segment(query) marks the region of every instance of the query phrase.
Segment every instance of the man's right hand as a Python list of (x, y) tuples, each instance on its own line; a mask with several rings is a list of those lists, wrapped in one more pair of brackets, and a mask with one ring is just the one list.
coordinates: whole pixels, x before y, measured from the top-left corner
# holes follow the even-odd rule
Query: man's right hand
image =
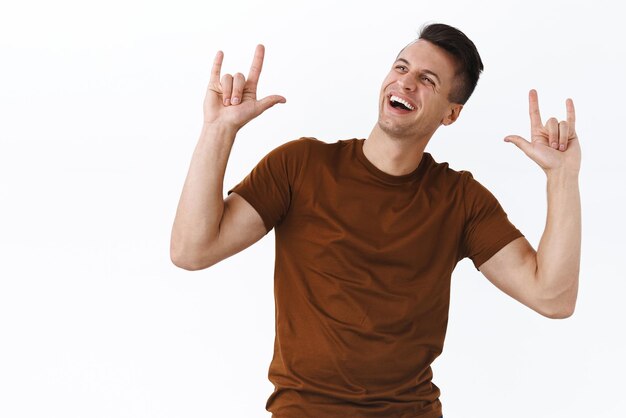
[(264, 45), (257, 45), (247, 81), (242, 73), (220, 75), (224, 55), (222, 51), (218, 51), (214, 61), (211, 76), (204, 103), (204, 124), (218, 124), (237, 131), (247, 123), (277, 103), (286, 103), (284, 96), (272, 95), (257, 101), (257, 86), (264, 59)]

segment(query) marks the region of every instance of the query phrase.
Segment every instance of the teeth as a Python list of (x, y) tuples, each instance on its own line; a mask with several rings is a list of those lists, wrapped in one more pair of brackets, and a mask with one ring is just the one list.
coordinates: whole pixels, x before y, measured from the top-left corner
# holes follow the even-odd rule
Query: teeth
[(398, 97), (394, 95), (392, 95), (390, 99), (392, 101), (398, 102), (402, 104), (408, 108), (408, 109), (412, 110), (416, 109), (413, 106), (403, 99)]

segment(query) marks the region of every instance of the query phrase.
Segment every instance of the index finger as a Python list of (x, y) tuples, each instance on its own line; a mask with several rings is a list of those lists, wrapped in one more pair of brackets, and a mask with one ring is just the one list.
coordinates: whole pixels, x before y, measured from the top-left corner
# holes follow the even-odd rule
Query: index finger
[(543, 126), (539, 109), (538, 99), (538, 95), (536, 90), (532, 89), (529, 93), (529, 112), (531, 124), (531, 130), (542, 127)]
[(570, 136), (574, 134), (575, 134), (575, 110), (573, 101), (570, 97), (566, 101), (567, 120), (569, 129), (569, 134)]
[(218, 51), (215, 57), (211, 71), (210, 82), (214, 84), (218, 84), (220, 83), (221, 73), (221, 68), (223, 60), (224, 55), (222, 51)]
[(247, 81), (254, 90), (258, 83), (259, 77), (262, 69), (264, 58), (264, 46), (260, 43), (256, 48), (255, 53), (250, 69)]

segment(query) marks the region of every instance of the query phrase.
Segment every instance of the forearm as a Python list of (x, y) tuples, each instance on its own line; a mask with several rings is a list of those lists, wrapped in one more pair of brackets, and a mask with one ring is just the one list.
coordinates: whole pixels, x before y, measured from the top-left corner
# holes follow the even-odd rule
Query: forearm
[(236, 134), (236, 130), (216, 125), (205, 124), (197, 144), (195, 148), (179, 202), (172, 230), (170, 251), (172, 260), (177, 265), (188, 264), (210, 245), (217, 238), (224, 208), (223, 193), (223, 186), (224, 176), (228, 160)]
[(577, 172), (568, 172), (564, 170), (547, 173), (547, 192), (548, 206), (546, 226), (537, 251), (537, 281), (543, 298), (555, 309), (562, 312), (568, 312), (573, 311), (577, 296), (581, 248), (581, 206)]

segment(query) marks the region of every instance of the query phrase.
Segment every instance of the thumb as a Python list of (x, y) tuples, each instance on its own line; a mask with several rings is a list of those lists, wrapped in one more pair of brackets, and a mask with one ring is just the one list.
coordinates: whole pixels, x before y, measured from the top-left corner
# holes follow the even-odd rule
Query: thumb
[(510, 142), (514, 144), (526, 154), (529, 155), (532, 145), (531, 143), (522, 137), (517, 135), (509, 135), (504, 138), (505, 143), (506, 142)]
[(278, 95), (272, 95), (266, 97), (262, 99), (257, 102), (258, 112), (259, 115), (271, 107), (279, 103), (286, 103), (286, 99), (282, 96)]

